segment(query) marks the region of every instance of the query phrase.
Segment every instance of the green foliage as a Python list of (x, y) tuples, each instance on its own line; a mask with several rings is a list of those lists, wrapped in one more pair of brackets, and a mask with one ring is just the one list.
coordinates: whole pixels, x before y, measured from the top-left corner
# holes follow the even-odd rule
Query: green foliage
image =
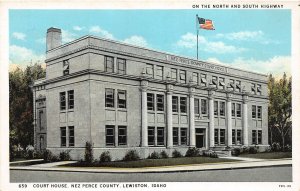
[(43, 154), (43, 158), (45, 162), (55, 162), (59, 161), (59, 160), (58, 156), (54, 155), (50, 150), (45, 150)]
[(102, 152), (99, 158), (100, 163), (105, 162), (110, 162), (111, 161), (111, 157), (109, 151), (104, 151), (106, 152)]
[(257, 147), (249, 147), (249, 154), (256, 154), (258, 151)]
[(216, 152), (212, 152), (211, 154), (210, 152), (210, 157), (213, 158), (218, 158), (218, 154)]
[[(30, 85), (32, 85), (34, 80), (45, 77), (45, 70), (39, 64), (35, 64), (31, 66), (27, 66), (26, 70), (17, 69), (13, 71), (9, 72), (9, 125), (10, 145), (11, 143), (10, 149), (12, 149), (14, 145), (19, 145), (24, 148), (28, 145), (33, 145), (33, 134), (34, 136), (33, 127), (33, 95), (31, 90)], [(14, 151), (10, 151), (11, 154)]]
[(161, 151), (160, 155), (162, 159), (163, 158), (168, 158), (169, 157), (167, 153), (165, 152), (167, 151)]
[(160, 157), (159, 153), (155, 151), (149, 155), (148, 158), (149, 159), (159, 159)]
[(93, 151), (92, 144), (90, 142), (86, 142), (85, 149), (85, 154), (84, 156), (85, 162), (90, 163), (92, 163), (94, 159), (93, 155)]
[(241, 153), (241, 149), (239, 148), (235, 148), (231, 150), (231, 155), (234, 156), (239, 156)]
[(123, 161), (135, 161), (140, 159), (139, 155), (136, 150), (128, 150), (123, 159)]
[(172, 152), (172, 157), (174, 158), (178, 158), (183, 156), (182, 155), (179, 151), (175, 150)]
[(194, 147), (190, 147), (187, 151), (185, 155), (187, 157), (196, 157), (200, 155), (200, 153), (199, 149)]
[(283, 78), (276, 80), (271, 74), (269, 77), (268, 87), (269, 91), (269, 104), (268, 113), (269, 135), (269, 143), (271, 144), (274, 142), (280, 142), (283, 149), (286, 144), (291, 144), (292, 142), (291, 132), (292, 128), (292, 107), (291, 103), (292, 99), (292, 94), (291, 89), (292, 83), (292, 79), (290, 76), (289, 80), (284, 72)]
[(70, 151), (62, 151), (61, 153), (60, 151), (59, 158), (61, 161), (70, 161), (71, 160), (70, 153), (69, 155)]

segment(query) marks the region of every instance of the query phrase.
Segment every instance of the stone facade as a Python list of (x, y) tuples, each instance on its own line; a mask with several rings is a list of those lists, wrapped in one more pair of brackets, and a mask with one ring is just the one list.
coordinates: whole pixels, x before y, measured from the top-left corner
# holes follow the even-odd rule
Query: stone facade
[(268, 144), (268, 109), (267, 76), (260, 74), (206, 62), (199, 61), (105, 39), (92, 36), (85, 36), (69, 43), (61, 45), (61, 38), (60, 29), (49, 28), (47, 32), (46, 73), (46, 78), (36, 81), (33, 87), (34, 99), (35, 149), (48, 149), (56, 153), (69, 149), (72, 158), (79, 159), (83, 157), (85, 144), (88, 140), (93, 144), (94, 152), (96, 159), (104, 151), (109, 150), (114, 159), (121, 159), (129, 149), (136, 149), (142, 157), (147, 157), (151, 152), (164, 150), (171, 155), (172, 151), (176, 149), (184, 154), (188, 147), (197, 147), (203, 150), (208, 149), (222, 149), (229, 146), (257, 145), (262, 151)]

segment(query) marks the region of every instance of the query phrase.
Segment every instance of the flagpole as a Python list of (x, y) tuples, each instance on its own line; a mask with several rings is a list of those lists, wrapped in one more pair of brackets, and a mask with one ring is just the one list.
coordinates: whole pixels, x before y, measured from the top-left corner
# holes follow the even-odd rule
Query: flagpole
[(198, 21), (198, 16), (196, 13), (196, 22), (197, 36), (197, 61), (198, 59), (198, 38), (199, 32), (197, 23)]

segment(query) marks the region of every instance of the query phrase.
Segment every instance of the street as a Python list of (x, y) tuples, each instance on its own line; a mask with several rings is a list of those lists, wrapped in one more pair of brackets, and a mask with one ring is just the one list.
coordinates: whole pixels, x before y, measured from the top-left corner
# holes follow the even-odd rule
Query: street
[(246, 169), (220, 170), (203, 171), (181, 172), (159, 173), (100, 173), (78, 172), (69, 172), (47, 171), (14, 170), (10, 170), (10, 180), (12, 183), (19, 182), (25, 182), (29, 183), (36, 182), (292, 182), (292, 166), (280, 166), (272, 167), (266, 167)]

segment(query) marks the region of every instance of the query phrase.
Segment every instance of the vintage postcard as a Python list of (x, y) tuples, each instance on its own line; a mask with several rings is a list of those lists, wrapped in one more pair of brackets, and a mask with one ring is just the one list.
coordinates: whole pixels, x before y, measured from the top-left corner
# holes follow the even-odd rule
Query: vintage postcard
[(212, 2), (202, 1), (153, 1), (119, 1), (115, 2), (101, 1), (74, 2), (60, 1), (4, 1), (0, 3), (1, 13), (1, 132), (1, 190), (178, 190), (182, 189), (197, 190), (299, 190), (299, 121), (298, 117), (299, 91), (299, 1), (267, 1), (263, 2), (241, 1), (237, 2), (227, 1)]

